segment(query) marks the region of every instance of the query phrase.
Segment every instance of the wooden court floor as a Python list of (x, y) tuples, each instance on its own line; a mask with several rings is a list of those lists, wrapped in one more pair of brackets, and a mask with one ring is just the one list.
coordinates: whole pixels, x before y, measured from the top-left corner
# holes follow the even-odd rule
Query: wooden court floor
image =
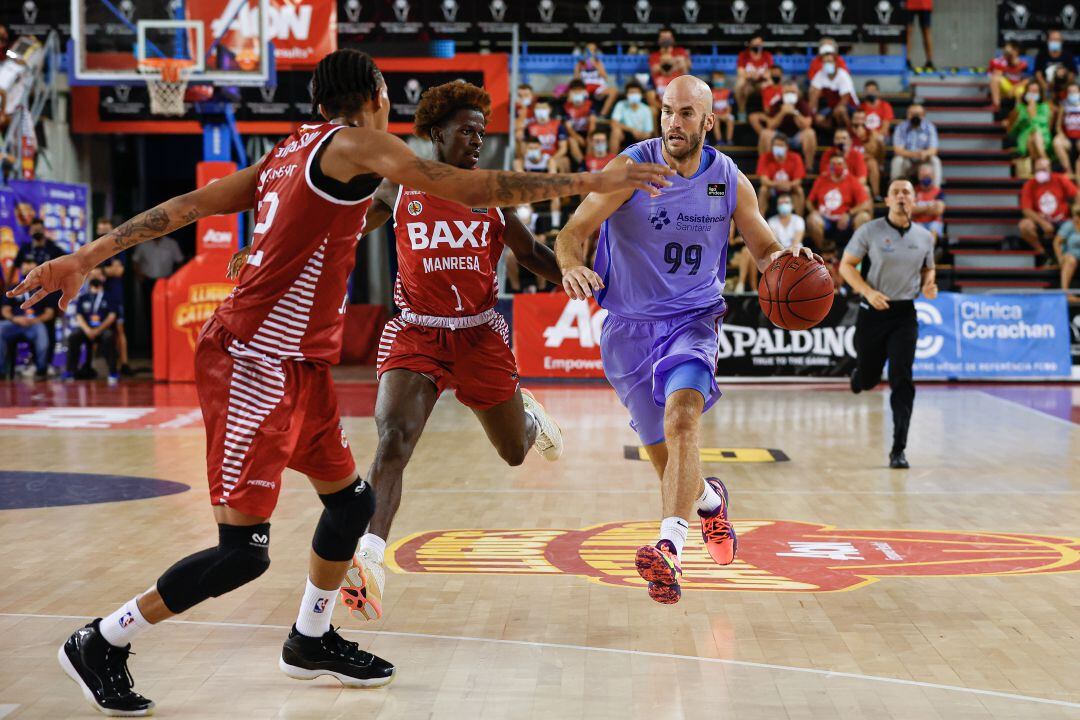
[[(393, 535), (383, 621), (363, 624), (336, 610), (347, 637), (396, 663), (400, 675), (387, 689), (346, 690), (327, 678), (303, 684), (279, 673), (276, 659), (302, 593), (310, 535), (321, 507), (300, 476), (289, 473), (273, 523), (270, 571), (254, 584), (203, 605), (139, 638), (131, 664), (137, 689), (156, 701), (159, 718), (534, 718), (702, 719), (903, 718), (1080, 718), (1080, 391), (1065, 387), (919, 386), (906, 472), (886, 469), (889, 434), (887, 394), (852, 395), (835, 386), (732, 386), (704, 423), (707, 470), (727, 481), (741, 538), (739, 560), (727, 569), (709, 564), (692, 527), (682, 602), (672, 607), (652, 603), (633, 572), (633, 548), (654, 537), (660, 505), (656, 482), (612, 393), (601, 387), (537, 387), (566, 432), (566, 455), (555, 465), (532, 455), (520, 469), (502, 466), (470, 413), (449, 396), (441, 399), (406, 475), (404, 500)], [(76, 718), (97, 716), (55, 663), (56, 649), (73, 628), (131, 598), (177, 558), (209, 545), (215, 537), (205, 493), (202, 434), (191, 389), (128, 384), (113, 392), (101, 386), (0, 386), (0, 618), (0, 718)], [(373, 385), (342, 383), (344, 423), (361, 466), (371, 458)]]

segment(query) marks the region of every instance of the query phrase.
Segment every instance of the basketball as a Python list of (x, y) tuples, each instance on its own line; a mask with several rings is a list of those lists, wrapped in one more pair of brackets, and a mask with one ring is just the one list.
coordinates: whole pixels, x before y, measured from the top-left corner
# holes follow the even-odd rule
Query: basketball
[(817, 260), (794, 254), (784, 254), (772, 262), (761, 276), (758, 289), (760, 307), (762, 311), (774, 325), (787, 330), (804, 330), (819, 324), (831, 310), (834, 296), (834, 284), (828, 269)]

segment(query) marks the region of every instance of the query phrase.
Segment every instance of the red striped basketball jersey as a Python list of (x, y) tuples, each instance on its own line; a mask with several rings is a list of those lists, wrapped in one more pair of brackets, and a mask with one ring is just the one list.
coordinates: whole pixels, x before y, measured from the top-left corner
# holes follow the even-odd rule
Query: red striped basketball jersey
[(499, 208), (471, 208), (416, 190), (400, 187), (393, 211), (399, 268), (395, 288), (395, 302), (399, 308), (418, 314), (445, 317), (459, 317), (478, 314), (494, 307), (497, 297), (496, 267), (502, 252), (505, 220)]
[(348, 277), (354, 267), (356, 243), (363, 232), (366, 212), (371, 203), (371, 196), (355, 201), (338, 200), (315, 186), (310, 175), (312, 162), (319, 150), (342, 126), (329, 123), (306, 124), (277, 144), (260, 165), (256, 192), (257, 210), (251, 250), (235, 291), (216, 311), (216, 318), (245, 345), (272, 358), (337, 362), (340, 356)]

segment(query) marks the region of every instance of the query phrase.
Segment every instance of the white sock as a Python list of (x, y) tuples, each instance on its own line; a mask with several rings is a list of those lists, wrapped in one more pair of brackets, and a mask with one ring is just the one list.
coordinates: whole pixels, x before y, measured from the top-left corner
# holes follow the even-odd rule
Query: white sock
[(137, 598), (133, 598), (113, 613), (102, 620), (99, 627), (102, 635), (109, 644), (120, 648), (125, 647), (131, 643), (134, 637), (153, 626), (144, 617), (138, 607)]
[(320, 637), (330, 630), (331, 618), (338, 594), (338, 589), (326, 590), (316, 587), (308, 578), (305, 592), (301, 602), (296, 622), (296, 628), (302, 634), (309, 637)]
[(384, 563), (384, 557), (386, 545), (386, 541), (378, 536), (371, 533), (367, 533), (360, 539), (360, 549), (364, 551), (375, 561), (381, 564)]
[(701, 495), (695, 502), (695, 510), (699, 511), (707, 515), (711, 514), (717, 509), (723, 505), (723, 496), (715, 490), (711, 484), (703, 480), (704, 489)]
[(661, 523), (660, 539), (669, 541), (674, 545), (677, 555), (680, 556), (687, 537), (688, 529), (688, 523), (685, 519), (675, 516), (664, 518)]

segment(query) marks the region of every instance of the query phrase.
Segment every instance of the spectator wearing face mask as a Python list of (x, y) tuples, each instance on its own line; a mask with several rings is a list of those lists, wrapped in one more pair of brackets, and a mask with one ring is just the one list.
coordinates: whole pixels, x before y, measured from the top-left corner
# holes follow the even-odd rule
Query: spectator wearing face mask
[(602, 105), (600, 114), (605, 117), (609, 115), (617, 98), (617, 89), (610, 84), (610, 80), (596, 44), (591, 42), (586, 44), (584, 51), (580, 59), (575, 63), (574, 78), (579, 79), (583, 82), (590, 97), (597, 103)]
[(614, 149), (621, 150), (625, 145), (647, 139), (655, 134), (655, 122), (654, 113), (644, 101), (644, 90), (640, 83), (631, 80), (625, 87), (626, 98), (617, 102), (613, 110), (611, 122), (611, 144)]
[(852, 116), (850, 135), (853, 148), (862, 154), (864, 163), (866, 164), (868, 181), (872, 195), (878, 199), (881, 195), (881, 169), (885, 152), (884, 144), (880, 136), (868, 130), (865, 125), (866, 119), (865, 111), (857, 110)]
[(906, 120), (898, 125), (893, 134), (893, 148), (894, 156), (891, 163), (891, 176), (893, 180), (910, 176), (919, 163), (930, 162), (934, 169), (934, 185), (942, 186), (942, 169), (938, 153), (938, 133), (935, 125), (925, 118), (925, 109), (921, 104), (916, 103), (909, 106)]
[[(532, 272), (526, 267), (522, 273), (523, 266), (514, 252), (507, 248), (504, 253), (506, 269), (507, 286), (512, 293), (533, 292), (545, 289), (549, 283), (543, 276)], [(514, 208), (514, 213), (523, 225), (535, 238), (539, 242), (550, 247), (554, 240), (554, 234), (550, 225), (543, 214), (537, 213), (530, 204), (525, 203)]]
[(756, 171), (759, 183), (758, 199), (761, 215), (766, 215), (772, 197), (786, 196), (794, 203), (795, 211), (801, 215), (804, 211), (805, 199), (802, 183), (806, 173), (802, 157), (796, 152), (790, 150), (786, 138), (780, 134), (773, 137), (770, 151), (759, 156)]
[(607, 135), (601, 130), (594, 130), (589, 139), (589, 144), (584, 163), (585, 169), (589, 172), (599, 172), (603, 170), (610, 161), (616, 157), (615, 153), (611, 152)]
[(536, 141), (539, 145), (545, 164), (551, 166), (551, 172), (569, 172), (569, 154), (566, 128), (562, 120), (553, 116), (551, 103), (546, 100), (539, 100), (534, 105), (533, 118), (525, 126), (523, 132), (523, 144), (527, 146), (530, 141)]
[(826, 174), (829, 170), (829, 164), (832, 157), (839, 156), (844, 158), (848, 173), (869, 187), (868, 174), (868, 168), (862, 152), (853, 145), (850, 133), (845, 129), (837, 129), (834, 134), (834, 143), (832, 147), (826, 148), (822, 155), (819, 168), (819, 174)]
[[(565, 155), (561, 158), (546, 155), (540, 139), (531, 137), (526, 140), (521, 157), (515, 158), (513, 162), (513, 169), (518, 172), (529, 172), (558, 174), (562, 165), (562, 161), (566, 159)], [(552, 221), (557, 224), (561, 224), (561, 198), (554, 198), (550, 202)]]
[(816, 135), (812, 127), (813, 121), (813, 113), (809, 104), (802, 100), (798, 86), (791, 81), (784, 85), (780, 103), (774, 104), (767, 111), (767, 116), (759, 136), (758, 153), (763, 154), (771, 147), (773, 138), (778, 134), (783, 135), (792, 149), (801, 150), (807, 167), (812, 167), (817, 147)]
[(944, 229), (945, 197), (941, 188), (934, 185), (933, 167), (928, 163), (921, 163), (918, 169), (918, 182), (915, 186), (915, 201), (914, 208), (911, 214), (911, 221), (925, 228), (931, 232), (936, 243), (944, 236)]
[(1040, 49), (1036, 56), (1034, 77), (1045, 96), (1054, 101), (1060, 100), (1064, 95), (1065, 88), (1076, 79), (1076, 58), (1071, 50), (1065, 48), (1061, 30), (1053, 29), (1048, 32), (1046, 45)]
[[(98, 347), (103, 351), (108, 367), (108, 384), (115, 385), (119, 380), (114, 329), (116, 315), (104, 291), (104, 272), (99, 268), (94, 268), (88, 274), (87, 290), (75, 300), (76, 311), (75, 320), (77, 326), (69, 333), (67, 351), (67, 369), (64, 378), (91, 379), (94, 375), (91, 365), (94, 349)], [(78, 366), (84, 346), (87, 350), (86, 362), (82, 366)]]
[[(7, 358), (8, 343), (27, 342), (33, 349), (35, 368), (35, 379), (40, 381), (47, 379), (49, 355), (48, 350), (50, 335), (48, 329), (55, 317), (55, 310), (48, 300), (39, 302), (25, 310), (20, 306), (32, 296), (30, 292), (9, 299), (6, 295), (0, 295), (0, 373), (0, 377), (7, 377), (8, 361), (14, 362), (15, 358)], [(14, 265), (19, 282), (37, 265), (32, 258), (26, 257), (21, 263)]]
[(835, 61), (838, 67), (846, 71), (851, 72), (844, 58), (839, 54), (837, 41), (833, 38), (829, 37), (824, 37), (819, 41), (817, 54), (812, 59), (807, 74), (808, 80), (812, 81), (823, 68), (824, 60), (825, 56), (831, 55), (835, 57)]
[(834, 129), (848, 126), (851, 112), (858, 104), (853, 78), (849, 72), (838, 65), (836, 54), (829, 54), (822, 57), (822, 70), (816, 74), (810, 84), (809, 97), (809, 104), (815, 113), (815, 124), (824, 129)]
[[(802, 246), (806, 227), (804, 219), (797, 214), (794, 205), (792, 195), (782, 192), (777, 198), (777, 214), (768, 219), (768, 225), (776, 239), (783, 248), (798, 247)], [(738, 258), (739, 275), (736, 286), (736, 292), (742, 292), (746, 289), (752, 289), (757, 286), (759, 273), (758, 266), (751, 253), (743, 251)]]
[(759, 136), (765, 127), (770, 112), (773, 107), (782, 103), (785, 82), (782, 69), (778, 66), (773, 66), (769, 74), (770, 82), (761, 88), (761, 94), (762, 110), (750, 113), (748, 120), (755, 134)]
[(1058, 111), (1056, 119), (1056, 132), (1053, 142), (1055, 153), (1061, 166), (1067, 172), (1072, 171), (1075, 182), (1080, 182), (1080, 84), (1073, 82), (1068, 87), (1065, 99)]
[(1057, 255), (1061, 276), (1061, 288), (1065, 290), (1069, 289), (1077, 268), (1080, 263), (1080, 205), (1073, 206), (1071, 219), (1064, 222), (1059, 227), (1054, 239), (1054, 249)]
[(865, 185), (848, 173), (844, 157), (837, 155), (830, 159), (828, 174), (819, 175), (814, 184), (807, 199), (810, 209), (807, 221), (807, 233), (817, 249), (827, 248), (826, 239), (845, 245), (852, 232), (871, 219), (872, 202)]
[(566, 101), (563, 106), (563, 112), (564, 122), (568, 138), (568, 149), (576, 167), (581, 165), (586, 149), (587, 139), (596, 126), (596, 117), (593, 107), (593, 103), (582, 80), (574, 79), (569, 83)]
[(736, 62), (737, 74), (735, 85), (735, 96), (740, 120), (745, 120), (747, 116), (747, 103), (753, 95), (760, 93), (762, 88), (771, 83), (770, 71), (774, 64), (773, 54), (764, 49), (764, 39), (760, 36), (755, 36), (748, 41), (747, 47), (738, 54)]
[(1045, 100), (1037, 83), (1029, 82), (1026, 87), (1022, 102), (1018, 102), (1003, 124), (1011, 138), (1015, 141), (1016, 151), (1021, 157), (1046, 158), (1052, 145), (1053, 136), (1050, 127), (1053, 109)]
[(1069, 216), (1069, 207), (1076, 200), (1077, 188), (1064, 173), (1052, 173), (1049, 159), (1041, 158), (1034, 162), (1034, 176), (1026, 181), (1021, 192), (1021, 210), (1024, 217), (1018, 222), (1021, 239), (1040, 254), (1040, 261), (1050, 256), (1052, 240), (1057, 226)]
[(21, 246), (16, 255), (13, 267), (20, 267), (24, 261), (29, 260), (36, 265), (41, 265), (48, 261), (66, 254), (52, 239), (48, 237), (44, 222), (40, 217), (35, 217), (29, 222), (28, 230), (31, 240), (29, 244)]
[(869, 80), (864, 85), (864, 90), (861, 102), (857, 108), (865, 113), (865, 123), (867, 129), (883, 138), (887, 138), (891, 131), (892, 124), (895, 120), (894, 109), (889, 102), (881, 98), (879, 85), (874, 80)]
[(1010, 99), (1018, 96), (1023, 92), (1024, 78), (1028, 71), (1028, 61), (1021, 55), (1019, 45), (1014, 41), (1005, 42), (1002, 53), (998, 56), (992, 59), (989, 65), (989, 86), (993, 110), (997, 112), (1001, 107), (1002, 96)]
[(674, 33), (670, 28), (662, 28), (658, 35), (658, 49), (649, 55), (649, 66), (654, 89), (649, 92), (646, 99), (653, 108), (658, 111), (666, 87), (674, 78), (691, 72), (691, 59), (689, 51), (685, 48), (676, 45)]
[(525, 125), (533, 118), (533, 107), (536, 99), (532, 86), (526, 83), (523, 83), (518, 86), (515, 99), (515, 133), (518, 143), (524, 142), (523, 134)]
[(731, 89), (727, 87), (727, 79), (724, 73), (720, 71), (713, 71), (711, 78), (711, 82), (713, 101), (713, 111), (715, 122), (712, 130), (714, 141), (717, 145), (731, 145), (733, 141), (735, 118), (731, 108), (731, 102), (732, 96)]

